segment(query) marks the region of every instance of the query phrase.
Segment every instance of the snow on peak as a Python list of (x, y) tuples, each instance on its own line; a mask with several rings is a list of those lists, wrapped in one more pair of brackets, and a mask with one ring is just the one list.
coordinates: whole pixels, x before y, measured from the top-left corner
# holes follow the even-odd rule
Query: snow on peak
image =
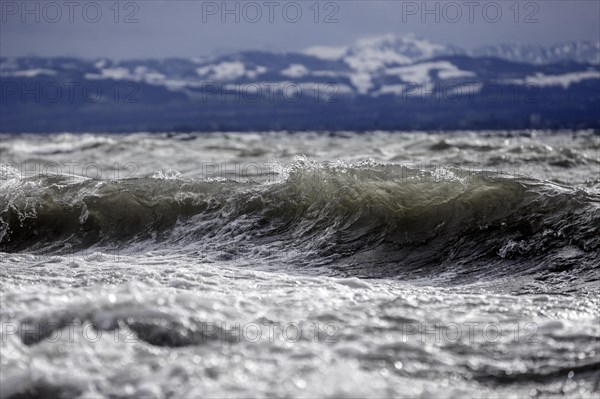
[(524, 79), (518, 79), (510, 81), (511, 83), (520, 84), (528, 84), (540, 87), (551, 86), (561, 86), (565, 89), (568, 89), (570, 85), (582, 82), (583, 80), (594, 79), (600, 79), (600, 72), (592, 70), (587, 71), (566, 73), (558, 75), (546, 75), (542, 73), (537, 73), (532, 76), (528, 76)]
[(291, 78), (300, 78), (308, 74), (310, 72), (309, 71), (304, 65), (300, 64), (291, 64), (289, 67), (282, 71), (281, 72), (282, 75), (287, 76)]
[(392, 33), (380, 36), (360, 39), (348, 49), (342, 59), (353, 71), (350, 76), (351, 81), (360, 93), (368, 92), (372, 87), (372, 77), (386, 68), (411, 64), (437, 56), (457, 53), (456, 49), (437, 44), (412, 34), (401, 36), (397, 36)]
[(102, 69), (106, 67), (109, 63), (109, 61), (108, 60), (103, 58), (96, 61), (94, 65), (96, 69)]
[(349, 47), (343, 46), (338, 47), (330, 46), (312, 46), (302, 51), (303, 54), (315, 57), (320, 59), (332, 61), (338, 60), (342, 58), (346, 53)]
[[(104, 79), (119, 80), (129, 80), (137, 82), (145, 82), (149, 84), (160, 84), (166, 80), (166, 76), (162, 74), (152, 70), (145, 66), (140, 65), (133, 68), (133, 71), (124, 67), (115, 67), (100, 69), (99, 73), (85, 73), (84, 78), (92, 80)], [(102, 65), (108, 65), (105, 63), (96, 62), (95, 66)]]
[(593, 43), (585, 41), (571, 42), (555, 44), (550, 46), (543, 46), (538, 44), (505, 43), (497, 45), (490, 45), (477, 48), (470, 52), (471, 56), (479, 57), (483, 56), (490, 57), (495, 57), (509, 60), (515, 62), (520, 62), (536, 64), (543, 64), (567, 61), (596, 64), (600, 64), (600, 42)]
[(390, 48), (404, 52), (411, 52), (415, 55), (421, 57), (429, 57), (445, 51), (447, 49), (444, 45), (437, 44), (411, 33), (402, 36), (398, 36), (393, 34), (387, 34), (380, 36), (359, 39), (353, 47), (354, 49), (358, 48), (371, 47)]
[(430, 42), (430, 41), (411, 34), (403, 36), (396, 36), (392, 34), (383, 35), (383, 36), (360, 39), (349, 49), (348, 53), (344, 59), (349, 66), (355, 70), (368, 71), (374, 71), (387, 65), (396, 64), (407, 64), (441, 55), (447, 54), (453, 52), (448, 47)]
[(431, 83), (433, 73), (437, 72), (438, 77), (443, 80), (452, 79), (458, 79), (471, 77), (475, 77), (474, 73), (470, 71), (464, 71), (459, 69), (454, 65), (446, 61), (440, 61), (436, 62), (425, 62), (412, 65), (387, 69), (385, 74), (398, 76), (402, 81), (417, 84)]
[(53, 70), (41, 68), (37, 68), (33, 69), (21, 70), (10, 72), (4, 72), (3, 70), (0, 76), (21, 77), (32, 78), (36, 77), (40, 75), (56, 75), (56, 72)]
[(343, 59), (351, 68), (359, 70), (373, 70), (388, 64), (405, 64), (453, 52), (449, 47), (437, 44), (413, 34), (398, 36), (394, 34), (385, 34), (383, 35), (359, 39), (352, 46), (313, 46), (303, 50), (304, 54), (327, 60), (338, 60)]
[(254, 69), (247, 69), (245, 64), (239, 61), (234, 61), (232, 62), (222, 62), (218, 64), (207, 65), (196, 69), (197, 74), (201, 77), (221, 81), (230, 81), (245, 77), (252, 79), (254, 79), (259, 75), (265, 73), (267, 69), (261, 66), (258, 66)]
[[(399, 38), (395, 35), (390, 33), (391, 34), (386, 34), (378, 36), (374, 36), (360, 39), (355, 42), (354, 47), (366, 47), (381, 46), (395, 41)], [(410, 34), (409, 36), (415, 36)]]

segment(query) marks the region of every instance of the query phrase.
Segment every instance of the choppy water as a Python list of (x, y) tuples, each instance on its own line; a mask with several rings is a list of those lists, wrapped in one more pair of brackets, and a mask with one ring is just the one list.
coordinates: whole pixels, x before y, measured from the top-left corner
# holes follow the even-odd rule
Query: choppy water
[(1, 397), (480, 397), (597, 397), (600, 389), (600, 134), (591, 131), (561, 132), (510, 132), (285, 134), (178, 134), (1, 136), (0, 224), (1, 286)]

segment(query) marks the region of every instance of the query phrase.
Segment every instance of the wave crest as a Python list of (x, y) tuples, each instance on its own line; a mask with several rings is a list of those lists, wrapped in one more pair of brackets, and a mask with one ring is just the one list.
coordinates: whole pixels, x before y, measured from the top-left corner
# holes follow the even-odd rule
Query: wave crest
[[(7, 252), (25, 250), (56, 253), (100, 247), (111, 244), (140, 249), (154, 248), (162, 245), (179, 246), (209, 254), (217, 250), (251, 261), (257, 257), (279, 260), (293, 258), (295, 265), (329, 265), (339, 272), (366, 275), (395, 275), (423, 270), (434, 271), (460, 269), (460, 265), (471, 265), (469, 270), (485, 264), (486, 270), (498, 264), (510, 264), (513, 271), (526, 264), (547, 269), (567, 247), (579, 250), (580, 267), (589, 271), (586, 263), (600, 247), (599, 231), (600, 219), (597, 194), (565, 188), (541, 181), (482, 172), (445, 169), (413, 169), (403, 166), (369, 161), (356, 164), (315, 162), (298, 157), (276, 182), (251, 182), (186, 180), (181, 178), (143, 178), (114, 181), (76, 180), (63, 176), (24, 178), (9, 173), (2, 187), (3, 206), (0, 215), (0, 248)], [(335, 269), (339, 259), (344, 259), (343, 270)]]

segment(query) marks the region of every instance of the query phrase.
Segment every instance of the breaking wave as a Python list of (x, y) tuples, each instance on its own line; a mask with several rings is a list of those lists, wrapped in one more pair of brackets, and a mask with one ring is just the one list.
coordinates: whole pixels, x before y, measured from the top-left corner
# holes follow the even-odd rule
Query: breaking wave
[(297, 158), (291, 166), (284, 169), (275, 181), (250, 181), (182, 179), (178, 174), (110, 181), (56, 175), (24, 178), (5, 164), (2, 168), (0, 227), (0, 250), (5, 252), (30, 251), (47, 255), (117, 246), (126, 251), (186, 248), (206, 258), (258, 260), (282, 263), (293, 259), (295, 267), (324, 267), (328, 272), (362, 276), (436, 275), (445, 272), (467, 279), (483, 275), (533, 274), (550, 279), (553, 273), (568, 270), (584, 281), (598, 280), (598, 273), (592, 265), (600, 246), (600, 196), (595, 191), (569, 188), (536, 179), (479, 171), (463, 172), (451, 169), (412, 169), (401, 165), (366, 162), (354, 164), (313, 162), (305, 158)]

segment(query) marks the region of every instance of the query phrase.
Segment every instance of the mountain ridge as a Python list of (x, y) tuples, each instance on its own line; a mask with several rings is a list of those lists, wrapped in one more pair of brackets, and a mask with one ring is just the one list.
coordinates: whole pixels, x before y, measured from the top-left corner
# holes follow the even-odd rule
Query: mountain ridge
[[(600, 127), (600, 65), (580, 62), (579, 58), (558, 60), (551, 63), (528, 63), (508, 60), (491, 55), (474, 56), (418, 38), (386, 36), (359, 41), (340, 58), (336, 59), (295, 52), (283, 53), (249, 51), (204, 58), (179, 58), (115, 61), (104, 58), (93, 60), (36, 57), (0, 58), (1, 102), (4, 111), (0, 126), (0, 131), (63, 131), (204, 130), (403, 129)], [(573, 45), (562, 49), (582, 49), (584, 45)]]
[[(357, 40), (353, 45), (337, 47), (321, 46), (314, 46), (307, 48), (303, 52), (314, 56), (332, 59), (344, 59), (348, 54), (385, 47), (390, 47), (400, 50), (400, 54), (409, 58), (410, 63), (429, 58), (435, 55), (466, 55), (474, 57), (485, 56), (492, 56), (510, 61), (539, 64), (558, 62), (562, 60), (572, 60), (584, 63), (600, 64), (600, 40), (595, 42), (587, 41), (568, 41), (547, 46), (538, 44), (516, 43), (502, 43), (495, 45), (478, 46), (470, 51), (454, 45), (445, 45), (432, 42), (417, 35), (411, 34), (398, 36), (393, 34), (379, 36)], [(417, 53), (411, 59), (410, 52), (421, 50), (421, 54)], [(337, 52), (337, 56), (331, 56)]]

